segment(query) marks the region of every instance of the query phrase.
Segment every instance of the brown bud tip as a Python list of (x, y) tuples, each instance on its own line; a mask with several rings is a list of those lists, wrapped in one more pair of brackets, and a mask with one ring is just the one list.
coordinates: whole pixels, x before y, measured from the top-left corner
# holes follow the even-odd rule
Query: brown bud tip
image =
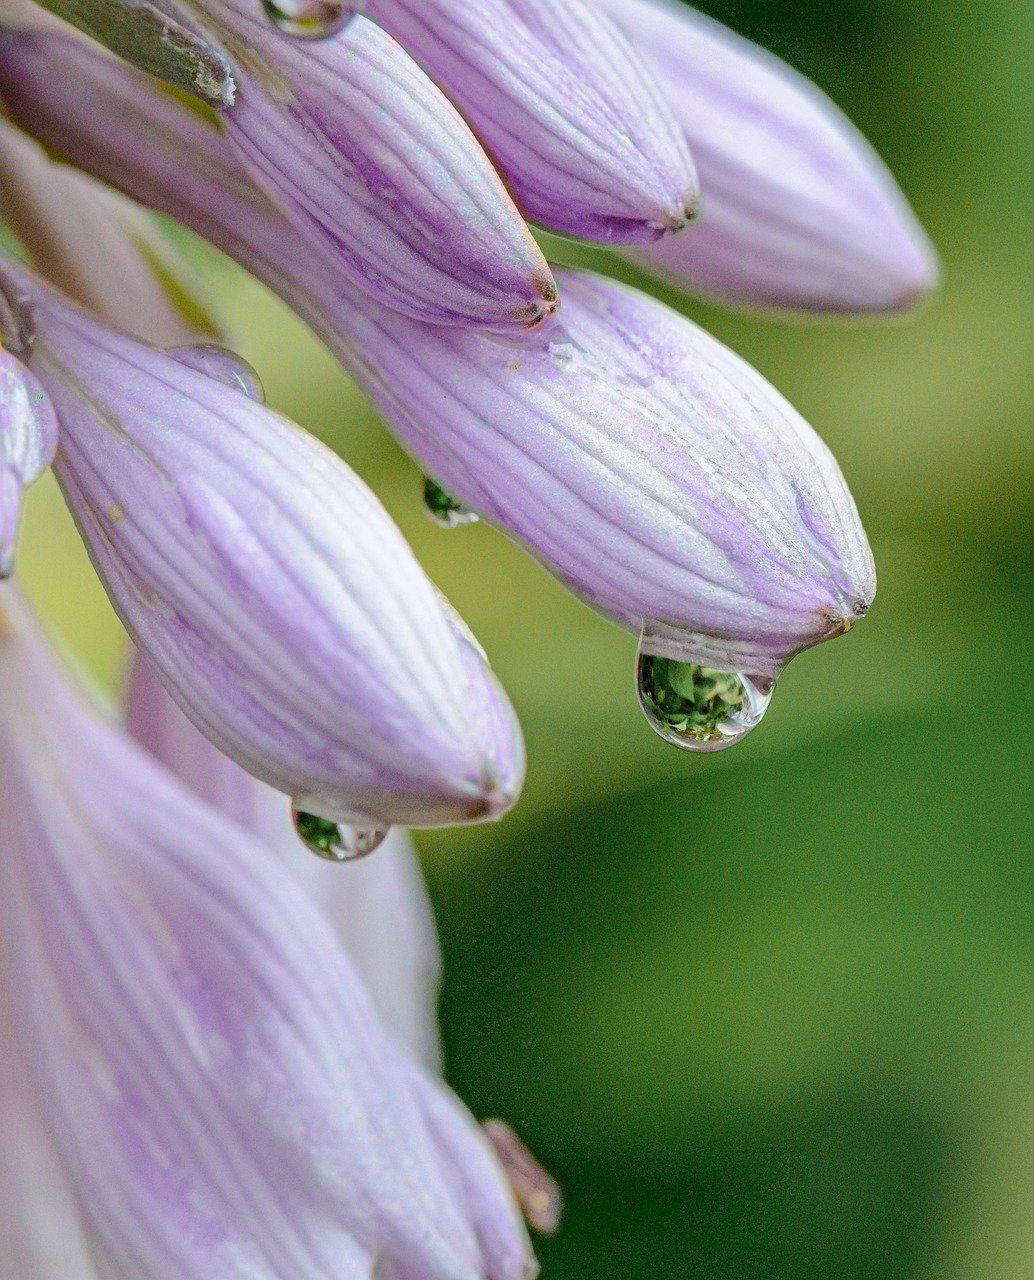
[(489, 1119), (484, 1122), (483, 1128), (509, 1180), (518, 1203), (530, 1227), (541, 1234), (553, 1234), (559, 1229), (563, 1211), (563, 1196), (559, 1184), (543, 1167), (508, 1124), (500, 1119)]

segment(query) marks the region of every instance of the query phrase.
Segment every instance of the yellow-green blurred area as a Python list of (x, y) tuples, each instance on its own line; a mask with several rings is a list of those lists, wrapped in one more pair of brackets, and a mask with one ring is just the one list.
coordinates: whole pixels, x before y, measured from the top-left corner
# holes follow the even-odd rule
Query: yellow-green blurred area
[[(259, 288), (213, 253), (190, 247), (275, 404), (332, 443), (379, 492), (434, 577), (481, 636), (524, 721), (531, 763), (524, 801), (501, 825), (421, 838), (448, 958), (443, 1013), (452, 1080), (477, 1113), (505, 1115), (565, 1184), (569, 1209), (563, 1233), (540, 1248), (547, 1280), (723, 1280), (1029, 1280), (1034, 1273), (1034, 1022), (1030, 848), (1029, 378), (1031, 6), (1023, 0), (715, 0), (707, 9), (786, 57), (834, 94), (890, 162), (944, 256), (944, 288), (917, 316), (886, 323), (798, 324), (727, 313), (666, 295), (753, 362), (802, 409), (839, 456), (871, 536), (881, 578), (874, 611), (851, 635), (800, 658), (785, 674), (764, 725), (737, 750), (706, 758), (682, 755), (655, 738), (637, 709), (632, 676), (635, 642), (581, 606), (500, 535), (483, 527), (441, 532), (423, 516), (417, 473), (318, 344)], [(115, 679), (125, 644), (51, 487), (36, 491), (22, 557), (35, 597), (103, 679)], [(562, 245), (560, 252), (614, 270), (604, 256)]]

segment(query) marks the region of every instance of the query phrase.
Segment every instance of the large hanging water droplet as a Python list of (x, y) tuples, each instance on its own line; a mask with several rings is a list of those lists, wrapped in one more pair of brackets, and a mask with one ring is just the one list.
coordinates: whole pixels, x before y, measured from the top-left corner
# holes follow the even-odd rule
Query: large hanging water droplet
[(476, 513), (463, 506), (450, 492), (426, 475), (423, 480), (423, 499), (426, 510), (434, 522), (443, 528), (454, 528), (475, 523), (480, 519)]
[(259, 375), (251, 364), (242, 357), (231, 351), (214, 343), (204, 343), (168, 349), (166, 353), (178, 362), (239, 391), (260, 405), (265, 403), (265, 394)]
[(760, 723), (768, 707), (774, 686), (774, 677), (726, 671), (639, 652), (637, 660), (637, 677), (640, 704), (651, 726), (665, 740), (683, 749), (697, 751), (715, 751), (734, 745)]
[(279, 31), (296, 38), (308, 40), (320, 40), (334, 35), (343, 27), (353, 11), (343, 3), (332, 0), (262, 0), (262, 7), (268, 19)]
[(345, 862), (362, 858), (375, 851), (387, 836), (389, 829), (372, 826), (363, 826), (340, 823), (297, 809), (292, 809), (292, 816), (296, 832), (305, 845), (320, 857), (330, 862)]

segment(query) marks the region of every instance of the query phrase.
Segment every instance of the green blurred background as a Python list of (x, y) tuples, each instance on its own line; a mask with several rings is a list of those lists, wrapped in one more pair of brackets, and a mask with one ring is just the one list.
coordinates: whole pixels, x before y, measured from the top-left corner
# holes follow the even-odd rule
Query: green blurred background
[[(944, 256), (945, 286), (918, 316), (883, 324), (784, 324), (673, 300), (761, 368), (801, 409), (836, 451), (861, 506), (881, 575), (873, 613), (850, 637), (800, 658), (786, 674), (764, 725), (739, 749), (716, 757), (687, 757), (655, 739), (638, 712), (632, 679), (635, 642), (580, 606), (499, 535), (482, 528), (440, 532), (422, 515), (417, 474), (317, 343), (259, 288), (211, 252), (190, 246), (275, 404), (334, 444), (385, 499), (429, 570), (482, 638), (523, 719), (531, 759), (525, 798), (498, 827), (420, 837), (448, 960), (442, 1010), (452, 1081), (478, 1113), (507, 1116), (565, 1185), (569, 1209), (562, 1234), (540, 1247), (547, 1280), (715, 1277), (845, 1280), (1029, 1280), (1034, 1273), (1034, 988), (1029, 840), (1029, 386), (1031, 4), (955, 0), (717, 0), (703, 7), (787, 58), (837, 98), (890, 162)], [(105, 681), (117, 680), (125, 642), (49, 485), (35, 491), (22, 559), (34, 597)]]

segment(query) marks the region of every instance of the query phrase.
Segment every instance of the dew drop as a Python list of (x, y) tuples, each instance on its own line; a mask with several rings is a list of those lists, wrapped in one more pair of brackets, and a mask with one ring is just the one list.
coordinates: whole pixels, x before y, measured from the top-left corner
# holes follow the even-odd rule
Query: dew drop
[(213, 343), (203, 343), (194, 345), (168, 349), (166, 353), (178, 362), (239, 391), (260, 405), (265, 403), (265, 394), (259, 375), (250, 363), (232, 351)]
[(5, 285), (0, 291), (0, 346), (18, 359), (27, 360), (32, 352), (37, 336), (31, 301), (18, 287)]
[(344, 862), (360, 859), (375, 851), (387, 836), (389, 829), (372, 826), (363, 826), (340, 823), (297, 809), (292, 809), (292, 816), (296, 832), (304, 844), (320, 858), (333, 862)]
[(721, 670), (640, 652), (637, 658), (637, 679), (640, 704), (652, 728), (666, 741), (682, 749), (697, 751), (715, 751), (734, 745), (759, 724), (769, 705), (775, 681), (773, 677)]
[(442, 528), (454, 528), (475, 523), (480, 519), (476, 513), (463, 506), (450, 492), (426, 475), (423, 480), (423, 501), (430, 518)]
[(342, 29), (352, 12), (346, 4), (328, 0), (262, 0), (262, 7), (268, 19), (279, 31), (296, 38), (306, 40), (317, 40), (329, 38)]
[(563, 1196), (560, 1186), (555, 1179), (540, 1163), (511, 1127), (504, 1120), (490, 1119), (485, 1121), (482, 1127), (501, 1164), (524, 1216), (532, 1228), (542, 1234), (553, 1234), (559, 1229), (563, 1213)]

